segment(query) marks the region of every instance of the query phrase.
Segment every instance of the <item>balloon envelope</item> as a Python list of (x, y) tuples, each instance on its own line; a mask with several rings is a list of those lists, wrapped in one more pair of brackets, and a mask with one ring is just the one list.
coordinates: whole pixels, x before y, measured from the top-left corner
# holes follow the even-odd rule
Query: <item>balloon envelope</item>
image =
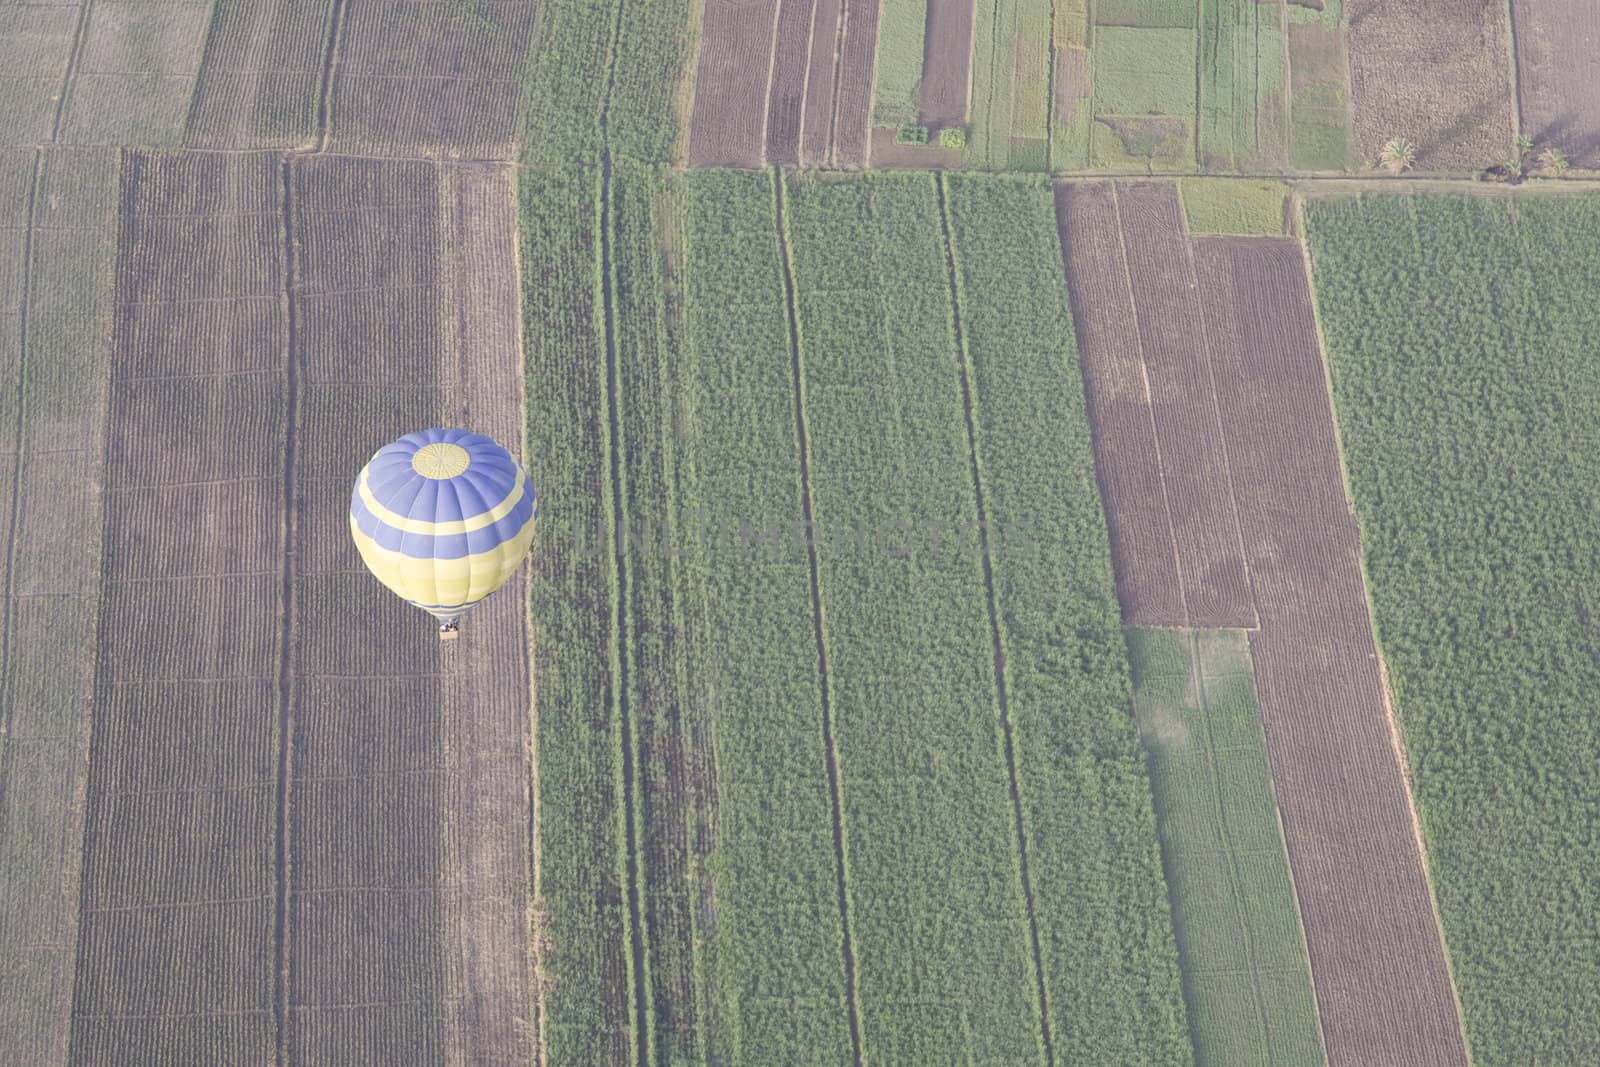
[(537, 509), (536, 495), (528, 477), (505, 449), (486, 436), (461, 429), (434, 429), (411, 433), (378, 450), (357, 478), (351, 498), (350, 530), (358, 550), (369, 569), (390, 590), (444, 622), (454, 621), (474, 604), (504, 584), (529, 551)]

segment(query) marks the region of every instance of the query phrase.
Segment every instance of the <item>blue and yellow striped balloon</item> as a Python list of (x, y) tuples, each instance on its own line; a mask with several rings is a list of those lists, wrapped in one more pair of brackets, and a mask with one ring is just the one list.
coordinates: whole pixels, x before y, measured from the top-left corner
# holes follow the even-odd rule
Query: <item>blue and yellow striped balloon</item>
[(507, 451), (487, 436), (460, 429), (429, 429), (406, 435), (379, 450), (360, 473), (351, 498), (350, 531), (365, 564), (388, 589), (446, 624), (452, 624), (469, 608), (505, 583), (529, 551), (537, 509), (534, 487)]

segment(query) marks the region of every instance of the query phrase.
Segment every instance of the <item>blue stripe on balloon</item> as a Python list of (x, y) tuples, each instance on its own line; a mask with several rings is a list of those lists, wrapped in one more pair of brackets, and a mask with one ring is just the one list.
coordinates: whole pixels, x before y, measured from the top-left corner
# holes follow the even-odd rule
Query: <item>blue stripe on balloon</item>
[(399, 530), (382, 521), (367, 508), (357, 492), (352, 496), (351, 514), (360, 530), (382, 548), (419, 559), (454, 559), (487, 551), (513, 538), (536, 513), (536, 502), (532, 485), (526, 485), (523, 496), (509, 513), (496, 522), (464, 534), (430, 535)]

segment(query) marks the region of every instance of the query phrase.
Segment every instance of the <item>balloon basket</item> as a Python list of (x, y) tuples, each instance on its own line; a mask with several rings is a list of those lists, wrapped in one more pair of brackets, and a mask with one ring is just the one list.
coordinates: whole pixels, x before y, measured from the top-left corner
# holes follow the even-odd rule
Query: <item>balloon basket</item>
[(441, 629), (438, 636), (441, 641), (453, 641), (459, 638), (459, 631), (454, 629)]

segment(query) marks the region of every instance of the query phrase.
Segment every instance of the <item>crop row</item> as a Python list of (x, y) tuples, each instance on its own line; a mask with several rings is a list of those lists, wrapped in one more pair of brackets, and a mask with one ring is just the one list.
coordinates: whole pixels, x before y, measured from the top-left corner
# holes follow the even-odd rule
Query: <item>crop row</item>
[(1581, 1062), (1600, 1051), (1600, 965), (1587, 945), (1600, 918), (1600, 892), (1592, 875), (1600, 858), (1600, 782), (1592, 759), (1600, 738), (1591, 709), (1600, 678), (1600, 634), (1594, 619), (1600, 592), (1600, 512), (1593, 489), (1600, 464), (1593, 413), (1600, 402), (1600, 375), (1591, 354), (1600, 319), (1593, 297), (1600, 284), (1600, 198), (1520, 200), (1380, 197), (1307, 203), (1306, 221), (1342, 439), (1362, 537), (1379, 640), (1385, 652), (1409, 757), (1440, 911), (1475, 1063)]

